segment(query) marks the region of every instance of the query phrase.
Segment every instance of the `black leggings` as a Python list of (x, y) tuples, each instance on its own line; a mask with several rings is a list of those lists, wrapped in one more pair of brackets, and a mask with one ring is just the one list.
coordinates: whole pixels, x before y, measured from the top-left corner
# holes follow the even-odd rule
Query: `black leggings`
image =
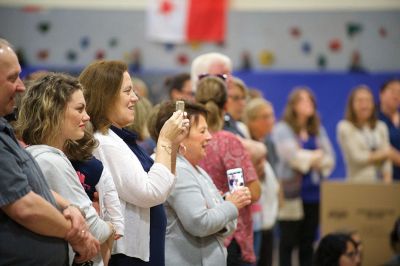
[(295, 247), (299, 247), (299, 266), (308, 266), (312, 265), (313, 245), (319, 224), (319, 203), (303, 203), (304, 217), (301, 221), (279, 221), (280, 231), (280, 235), (279, 256), (280, 266), (291, 266), (292, 251)]
[(263, 230), (262, 233), (262, 239), (259, 257), (258, 266), (272, 266), (273, 257), (274, 239), (274, 234), (273, 229), (269, 229), (271, 230)]
[(128, 266), (149, 265), (149, 263), (147, 262), (145, 262), (139, 259), (134, 257), (130, 257), (123, 254), (114, 254), (116, 255), (112, 255), (109, 262), (109, 266)]

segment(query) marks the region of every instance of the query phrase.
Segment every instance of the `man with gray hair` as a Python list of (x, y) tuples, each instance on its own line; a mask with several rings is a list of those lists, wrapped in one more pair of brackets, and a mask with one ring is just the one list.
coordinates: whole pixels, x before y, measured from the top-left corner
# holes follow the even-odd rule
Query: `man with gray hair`
[[(250, 206), (243, 209), (239, 215), (238, 220), (238, 226), (234, 234), (232, 240), (228, 239), (225, 243), (228, 251), (227, 266), (245, 265), (254, 264), (256, 259), (253, 247), (253, 236), (252, 225), (247, 224), (248, 222), (252, 223)], [(232, 62), (228, 56), (218, 53), (207, 53), (199, 56), (193, 60), (191, 68), (191, 77), (193, 88), (195, 92), (197, 84), (200, 79), (210, 76), (218, 78), (222, 80), (226, 83), (228, 90), (228, 96), (231, 89), (233, 77), (232, 76)], [(237, 135), (239, 139), (250, 155), (258, 176), (263, 175), (264, 166), (263, 162), (266, 152), (265, 146), (261, 143), (246, 139), (239, 136), (234, 132), (224, 127), (224, 130), (228, 130)], [(258, 179), (245, 183), (251, 193), (251, 198), (252, 202), (256, 202), (260, 198), (261, 190), (260, 183)], [(218, 177), (211, 176), (216, 184), (221, 182), (217, 181)], [(222, 186), (217, 188), (223, 190)]]
[(195, 93), (198, 80), (204, 77), (209, 76), (216, 76), (222, 79), (228, 83), (227, 85), (229, 85), (231, 78), (232, 67), (232, 63), (229, 57), (220, 53), (213, 52), (211, 53), (207, 53), (199, 56), (194, 59), (191, 65), (191, 78), (193, 90)]
[[(16, 95), (25, 91), (25, 87), (19, 76), (21, 71), (17, 56), (8, 41), (0, 38), (0, 177), (0, 265), (68, 265), (68, 252), (67, 241), (78, 254), (74, 259), (78, 263), (86, 261), (94, 256), (99, 250), (99, 243), (87, 230), (85, 220), (78, 209), (60, 196), (50, 190), (37, 163), (19, 144), (10, 125), (3, 117), (13, 112), (14, 108)], [(62, 214), (59, 209), (63, 209)]]

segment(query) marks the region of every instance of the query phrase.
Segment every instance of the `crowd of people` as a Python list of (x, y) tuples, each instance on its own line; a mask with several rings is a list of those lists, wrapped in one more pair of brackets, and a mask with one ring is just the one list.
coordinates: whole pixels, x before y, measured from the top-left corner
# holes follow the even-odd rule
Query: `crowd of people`
[[(147, 88), (143, 82), (131, 77), (126, 64), (120, 61), (102, 60), (91, 63), (76, 77), (66, 74), (47, 72), (38, 73), (25, 82), (20, 79), (21, 68), (12, 45), (6, 39), (0, 39), (0, 240), (0, 265), (152, 265), (156, 266), (199, 265), (226, 265), (230, 266), (273, 265), (276, 229), (279, 228), (279, 266), (291, 266), (293, 249), (297, 249), (299, 266), (362, 265), (360, 242), (350, 233), (334, 233), (324, 236), (315, 251), (320, 215), (320, 186), (331, 174), (335, 166), (336, 157), (330, 140), (318, 114), (317, 100), (309, 87), (296, 87), (288, 97), (283, 116), (276, 124), (273, 104), (256, 91), (250, 91), (244, 81), (232, 76), (232, 63), (229, 57), (218, 53), (201, 54), (192, 63), (191, 72), (169, 77), (164, 83), (170, 99), (154, 106), (147, 97)], [(337, 136), (346, 164), (348, 180), (356, 182), (383, 182), (387, 184), (400, 179), (400, 80), (390, 80), (380, 89), (380, 105), (376, 106), (370, 89), (362, 84), (350, 93), (344, 119), (337, 125)], [(227, 170), (241, 168), (244, 186), (231, 189), (228, 184)], [(177, 99), (186, 102), (184, 111), (175, 109)], [(394, 247), (398, 249), (398, 228), (392, 238), (397, 237)]]

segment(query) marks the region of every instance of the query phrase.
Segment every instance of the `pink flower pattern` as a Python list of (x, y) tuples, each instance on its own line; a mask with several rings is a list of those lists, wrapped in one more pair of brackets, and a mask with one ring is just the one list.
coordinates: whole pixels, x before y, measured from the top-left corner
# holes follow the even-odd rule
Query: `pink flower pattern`
[(76, 171), (77, 174), (79, 178), (81, 184), (85, 190), (86, 191), (90, 190), (91, 188), (91, 186), (87, 184), (85, 184), (85, 180), (86, 176), (82, 173), (80, 171)]
[[(245, 183), (247, 183), (257, 179), (257, 175), (248, 153), (238, 138), (230, 132), (226, 131), (219, 131), (211, 135), (212, 139), (207, 147), (205, 158), (200, 162), (200, 166), (210, 175), (218, 189), (224, 193), (229, 191), (228, 181), (226, 171), (229, 169), (241, 167), (243, 171)], [(251, 204), (246, 207), (241, 209), (239, 213), (237, 228), (234, 234), (225, 240), (225, 245), (228, 246), (234, 237), (241, 249), (242, 255), (242, 259), (247, 262), (252, 263), (256, 260), (253, 247), (253, 232), (252, 223)]]

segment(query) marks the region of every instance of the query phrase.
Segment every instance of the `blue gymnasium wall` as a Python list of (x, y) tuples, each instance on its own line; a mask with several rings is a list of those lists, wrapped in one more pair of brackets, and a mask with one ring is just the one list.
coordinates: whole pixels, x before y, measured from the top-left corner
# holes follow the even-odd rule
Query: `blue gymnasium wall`
[[(379, 90), (380, 86), (386, 81), (393, 78), (400, 78), (400, 72), (353, 73), (345, 72), (319, 72), (313, 71), (305, 72), (258, 71), (234, 72), (234, 74), (245, 82), (249, 88), (256, 88), (262, 92), (264, 97), (274, 105), (276, 119), (279, 120), (282, 114), (288, 96), (294, 87), (299, 86), (308, 86), (314, 93), (316, 97), (318, 110), (323, 124), (326, 129), (336, 154), (336, 166), (330, 178), (341, 178), (345, 177), (345, 167), (342, 159), (342, 155), (337, 143), (336, 134), (336, 124), (343, 118), (346, 103), (348, 95), (351, 89), (358, 85), (363, 84), (368, 85), (374, 93), (375, 98), (375, 102), (378, 102)], [(167, 76), (174, 74), (175, 72), (145, 71), (141, 72), (132, 73), (132, 76), (141, 78), (146, 82), (150, 89), (150, 99), (155, 103), (159, 102), (168, 98), (168, 93), (163, 88), (163, 82)], [(74, 75), (79, 75), (81, 68), (73, 68), (69, 69), (61, 68), (56, 68), (52, 71), (68, 72)], [(43, 69), (43, 67), (30, 67), (23, 69), (21, 76), (23, 77), (37, 70)]]
[(379, 91), (380, 86), (387, 80), (394, 77), (400, 77), (400, 72), (371, 73), (367, 74), (361, 73), (318, 72), (239, 72), (235, 74), (245, 81), (248, 86), (256, 88), (262, 91), (265, 98), (273, 103), (277, 119), (280, 119), (282, 113), (288, 96), (291, 91), (295, 86), (304, 85), (310, 87), (315, 94), (317, 101), (317, 107), (321, 117), (322, 122), (326, 129), (336, 153), (336, 157), (337, 161), (335, 169), (331, 176), (333, 178), (341, 178), (345, 177), (345, 167), (342, 159), (342, 155), (337, 143), (336, 134), (336, 125), (343, 117), (348, 95), (351, 89), (360, 84), (366, 84), (374, 91), (375, 101), (378, 101)]
[[(275, 105), (276, 113), (279, 118), (289, 93), (294, 86), (307, 85), (315, 92), (323, 122), (334, 145), (337, 157), (337, 166), (332, 177), (343, 177), (345, 172), (340, 152), (337, 145), (335, 133), (336, 124), (343, 116), (344, 106), (350, 89), (361, 83), (368, 84), (377, 93), (379, 86), (388, 78), (400, 74), (400, 14), (399, 10), (363, 11), (291, 12), (249, 12), (229, 11), (228, 16), (226, 43), (222, 44), (176, 45), (149, 42), (146, 37), (145, 24), (146, 14), (144, 10), (90, 10), (68, 9), (44, 9), (37, 12), (28, 12), (22, 8), (3, 7), (0, 2), (0, 36), (6, 38), (23, 51), (28, 65), (23, 74), (40, 69), (69, 72), (77, 75), (83, 67), (95, 59), (98, 51), (105, 52), (105, 59), (123, 59), (133, 51), (138, 51), (141, 56), (141, 71), (133, 75), (144, 79), (150, 87), (150, 97), (155, 102), (165, 99), (167, 93), (161, 88), (165, 76), (189, 70), (191, 60), (200, 54), (213, 51), (226, 54), (233, 60), (235, 69), (240, 69), (243, 63), (242, 52), (248, 52), (253, 71), (236, 73), (251, 87), (256, 87), (263, 91), (265, 97)], [(362, 66), (373, 74), (351, 74), (347, 73), (353, 51), (358, 51), (361, 55)], [(332, 52), (328, 43), (333, 39), (337, 39), (341, 44), (341, 49)], [(326, 60), (325, 71), (318, 72), (320, 55)], [(273, 60), (262, 60), (265, 51), (269, 51)], [(292, 29), (299, 29), (298, 37), (291, 34)], [(352, 33), (349, 26), (355, 26), (359, 29)], [(182, 55), (187, 59), (184, 64), (179, 59)], [(43, 24), (47, 26), (46, 30), (42, 29)], [(294, 72), (281, 72), (291, 70)]]

